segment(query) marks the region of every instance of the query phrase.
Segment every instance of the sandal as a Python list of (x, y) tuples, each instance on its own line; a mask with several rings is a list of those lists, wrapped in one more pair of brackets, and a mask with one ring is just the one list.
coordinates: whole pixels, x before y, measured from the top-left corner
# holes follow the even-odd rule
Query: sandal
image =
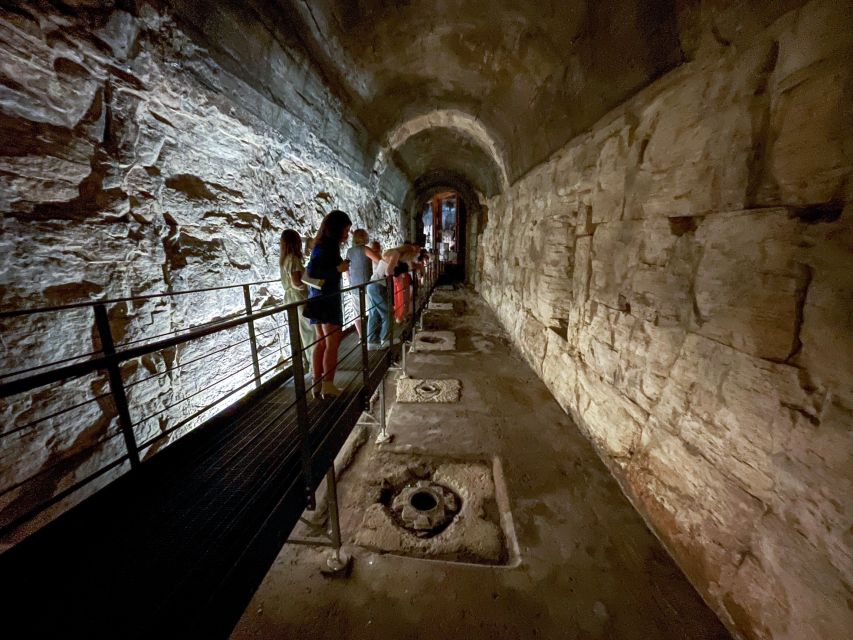
[(337, 387), (331, 382), (323, 382), (321, 390), (321, 397), (325, 399), (329, 398), (333, 398), (341, 395), (342, 391), (341, 389)]

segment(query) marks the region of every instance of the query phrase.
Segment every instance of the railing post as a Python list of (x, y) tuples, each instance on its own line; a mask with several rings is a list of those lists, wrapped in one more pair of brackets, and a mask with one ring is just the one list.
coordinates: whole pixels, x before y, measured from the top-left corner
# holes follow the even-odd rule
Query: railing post
[(383, 374), (379, 387), (379, 414), (379, 422), (380, 430), (375, 442), (378, 444), (382, 444), (391, 442), (392, 438), (387, 432), (386, 427), (386, 406), (385, 383), (385, 377)]
[(365, 298), (367, 283), (358, 287), (359, 310), (358, 311), (362, 328), (361, 333), (361, 351), (363, 384), (363, 397), (362, 401), (365, 409), (369, 406), (370, 395), (369, 390), (369, 357), (367, 345), (367, 340), (368, 336), (367, 329), (366, 297)]
[(95, 320), (103, 354), (109, 358), (107, 369), (110, 387), (120, 426), (122, 431), (132, 469), (136, 468), (140, 463), (137, 445), (134, 433), (124, 386), (118, 361), (114, 357), (116, 352), (105, 304), (96, 304), (94, 310)]
[(311, 453), (309, 447), (309, 437), (310, 429), (305, 384), (305, 374), (303, 366), (303, 347), (301, 343), (299, 311), (299, 307), (295, 305), (287, 308), (287, 313), (291, 351), (291, 360), (296, 398), (297, 420), (301, 438), (301, 456), (305, 495), (308, 510), (313, 510), (316, 506), (314, 493), (311, 480)]
[(329, 467), (326, 474), (327, 488), (327, 506), (329, 518), (329, 532), (333, 546), (338, 551), (341, 547), (341, 536), (337, 495), (337, 488), (334, 461)]
[(407, 378), (407, 372), (406, 353), (407, 349), (406, 349), (408, 342), (404, 340), (401, 344), (401, 351), (402, 349), (401, 358), (401, 364), (402, 378)]
[(246, 313), (248, 318), (248, 328), (253, 366), (255, 377), (255, 384), (257, 388), (261, 385), (261, 378), (256, 337), (254, 322), (252, 318), (252, 305), (249, 284), (244, 284), (243, 290)]
[(334, 549), (332, 556), (327, 559), (328, 572), (332, 574), (341, 574), (349, 569), (352, 562), (352, 557), (343, 551), (340, 526), (337, 488), (334, 463), (333, 460), (326, 474), (327, 490), (327, 507), (329, 522), (329, 528), (328, 532)]

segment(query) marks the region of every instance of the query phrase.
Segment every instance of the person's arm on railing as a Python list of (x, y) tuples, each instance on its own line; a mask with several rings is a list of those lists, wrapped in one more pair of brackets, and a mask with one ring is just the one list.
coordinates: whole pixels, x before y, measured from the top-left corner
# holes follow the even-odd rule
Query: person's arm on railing
[(400, 252), (393, 250), (388, 250), (383, 256), (383, 258), (387, 264), (386, 271), (387, 274), (394, 274), (395, 269), (398, 264), (400, 257)]

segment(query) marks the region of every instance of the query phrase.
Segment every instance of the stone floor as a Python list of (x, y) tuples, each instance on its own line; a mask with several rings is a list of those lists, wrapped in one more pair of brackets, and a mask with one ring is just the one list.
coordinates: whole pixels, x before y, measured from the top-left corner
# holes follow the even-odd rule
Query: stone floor
[[(460, 403), (390, 405), (389, 424), (395, 450), (411, 449), (443, 456), (500, 458), (520, 553), (520, 562), (497, 566), (452, 563), (371, 552), (352, 543), (364, 514), (354, 497), (365, 483), (374, 480), (377, 470), (370, 465), (377, 448), (371, 437), (347, 462), (339, 481), (343, 533), (355, 561), (349, 578), (326, 578), (319, 572), (326, 550), (286, 544), (234, 631), (231, 638), (286, 638), (344, 640), (454, 639), (563, 639), (656, 640), (721, 639), (730, 637), (633, 510), (588, 443), (532, 371), (512, 349), (490, 310), (472, 291), (438, 292), (434, 299), (464, 301), (465, 314), (449, 318), (457, 339), (456, 351), (419, 353), (408, 359), (408, 374), (420, 378), (457, 378), (463, 382)], [(393, 399), (393, 380), (387, 380), (388, 398)]]

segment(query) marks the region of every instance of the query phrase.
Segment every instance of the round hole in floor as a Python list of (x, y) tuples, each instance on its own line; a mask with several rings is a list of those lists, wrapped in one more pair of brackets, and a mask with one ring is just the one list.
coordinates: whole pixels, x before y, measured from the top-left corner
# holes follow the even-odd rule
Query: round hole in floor
[(418, 537), (427, 538), (437, 535), (447, 528), (461, 509), (461, 498), (447, 486), (425, 479), (421, 479), (402, 486), (395, 490), (390, 487), (380, 498), (390, 512), (395, 523)]
[(443, 342), (443, 339), (438, 337), (432, 336), (426, 336), (420, 337), (420, 341), (425, 342), (429, 344), (437, 344)]
[(425, 491), (421, 491), (413, 494), (410, 499), (410, 504), (416, 509), (420, 511), (430, 511), (437, 506), (436, 498), (429, 492)]

